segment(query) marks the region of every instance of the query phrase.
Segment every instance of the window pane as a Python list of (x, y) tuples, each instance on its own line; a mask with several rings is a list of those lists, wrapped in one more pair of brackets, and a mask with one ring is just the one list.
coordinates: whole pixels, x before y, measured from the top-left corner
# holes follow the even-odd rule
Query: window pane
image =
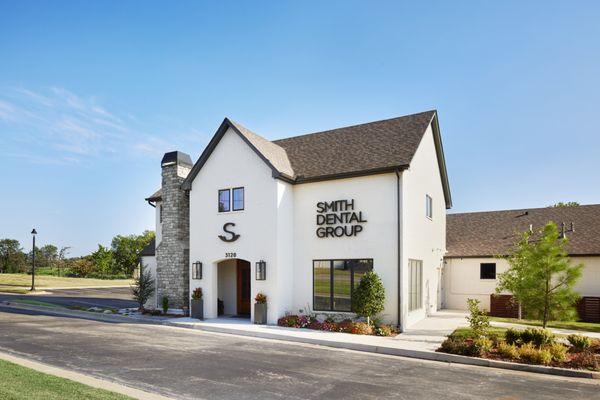
[(224, 189), (226, 190), (219, 190), (219, 202), (218, 209), (219, 207), (219, 212), (226, 212), (230, 211), (230, 193), (229, 189)]
[(314, 292), (313, 307), (316, 310), (331, 310), (331, 298), (330, 261), (313, 261), (313, 274), (314, 278), (313, 287)]
[(480, 279), (496, 279), (496, 264), (494, 263), (481, 263), (480, 266)]
[(350, 264), (342, 260), (335, 260), (333, 263), (334, 278), (333, 309), (336, 311), (351, 311), (351, 273)]
[(232, 188), (233, 196), (233, 209), (234, 211), (239, 210), (243, 210), (244, 208), (244, 188), (234, 188), (233, 190)]
[(422, 308), (422, 261), (418, 260), (409, 260), (409, 282), (408, 305), (409, 311), (416, 310)]

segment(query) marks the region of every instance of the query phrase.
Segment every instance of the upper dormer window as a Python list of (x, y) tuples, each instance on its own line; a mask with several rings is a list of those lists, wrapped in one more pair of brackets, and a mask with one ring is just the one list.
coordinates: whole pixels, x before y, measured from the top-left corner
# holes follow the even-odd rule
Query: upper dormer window
[(426, 217), (430, 219), (432, 219), (433, 213), (433, 204), (432, 197), (431, 197), (428, 195), (426, 195)]
[(218, 211), (220, 212), (239, 211), (244, 210), (244, 201), (245, 203), (244, 188), (242, 187), (236, 187), (238, 188), (227, 189), (223, 189), (218, 191)]

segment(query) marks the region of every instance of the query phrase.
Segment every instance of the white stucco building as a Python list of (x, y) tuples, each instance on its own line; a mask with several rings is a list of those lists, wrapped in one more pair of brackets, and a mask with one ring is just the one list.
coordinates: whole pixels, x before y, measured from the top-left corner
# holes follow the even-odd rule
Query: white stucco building
[(466, 309), (467, 298), (479, 299), (485, 309), (490, 310), (490, 295), (495, 293), (498, 275), (508, 269), (508, 263), (504, 256), (509, 254), (522, 233), (528, 230), (536, 232), (543, 228), (549, 221), (555, 222), (561, 229), (569, 241), (566, 248), (572, 263), (584, 265), (582, 277), (574, 288), (584, 299), (588, 299), (587, 318), (594, 321), (600, 321), (600, 205), (583, 205), (579, 206), (548, 207), (542, 208), (454, 214), (449, 214), (447, 220), (447, 251), (443, 273), (443, 307), (453, 309)]
[[(437, 116), (435, 110), (407, 116), (273, 141), (267, 140), (226, 118), (192, 168), (188, 155), (179, 152), (167, 153), (162, 161), (163, 187), (146, 200), (156, 207), (157, 303), (161, 296), (189, 299), (189, 293), (199, 286), (204, 292), (204, 318), (214, 318), (221, 314), (252, 317), (254, 297), (260, 291), (268, 297), (268, 323), (274, 324), (280, 316), (308, 308), (319, 313), (351, 313), (351, 289), (365, 272), (372, 269), (382, 278), (386, 292), (384, 320), (405, 328), (442, 306), (442, 270), (446, 244), (446, 209), (452, 205)], [(181, 289), (181, 280), (188, 285)]]

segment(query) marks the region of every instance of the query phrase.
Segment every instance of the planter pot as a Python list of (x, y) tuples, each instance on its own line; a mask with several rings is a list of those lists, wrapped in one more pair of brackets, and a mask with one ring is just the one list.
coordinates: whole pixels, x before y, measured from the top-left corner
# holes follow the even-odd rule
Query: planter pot
[(191, 301), (191, 317), (193, 318), (200, 319), (204, 319), (203, 308), (203, 300), (201, 299), (197, 300), (193, 299)]
[(254, 323), (257, 324), (266, 324), (267, 322), (267, 304), (265, 303), (255, 303), (254, 306)]

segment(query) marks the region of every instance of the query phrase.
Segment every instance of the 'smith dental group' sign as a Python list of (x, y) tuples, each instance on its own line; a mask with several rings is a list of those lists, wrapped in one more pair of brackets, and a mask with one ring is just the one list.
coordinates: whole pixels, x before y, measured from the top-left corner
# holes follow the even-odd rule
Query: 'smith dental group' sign
[(318, 227), (316, 231), (317, 237), (322, 238), (332, 237), (355, 236), (364, 229), (361, 224), (368, 222), (363, 218), (362, 211), (355, 211), (354, 199), (350, 200), (339, 200), (328, 202), (318, 202), (316, 206), (317, 208), (316, 222)]

